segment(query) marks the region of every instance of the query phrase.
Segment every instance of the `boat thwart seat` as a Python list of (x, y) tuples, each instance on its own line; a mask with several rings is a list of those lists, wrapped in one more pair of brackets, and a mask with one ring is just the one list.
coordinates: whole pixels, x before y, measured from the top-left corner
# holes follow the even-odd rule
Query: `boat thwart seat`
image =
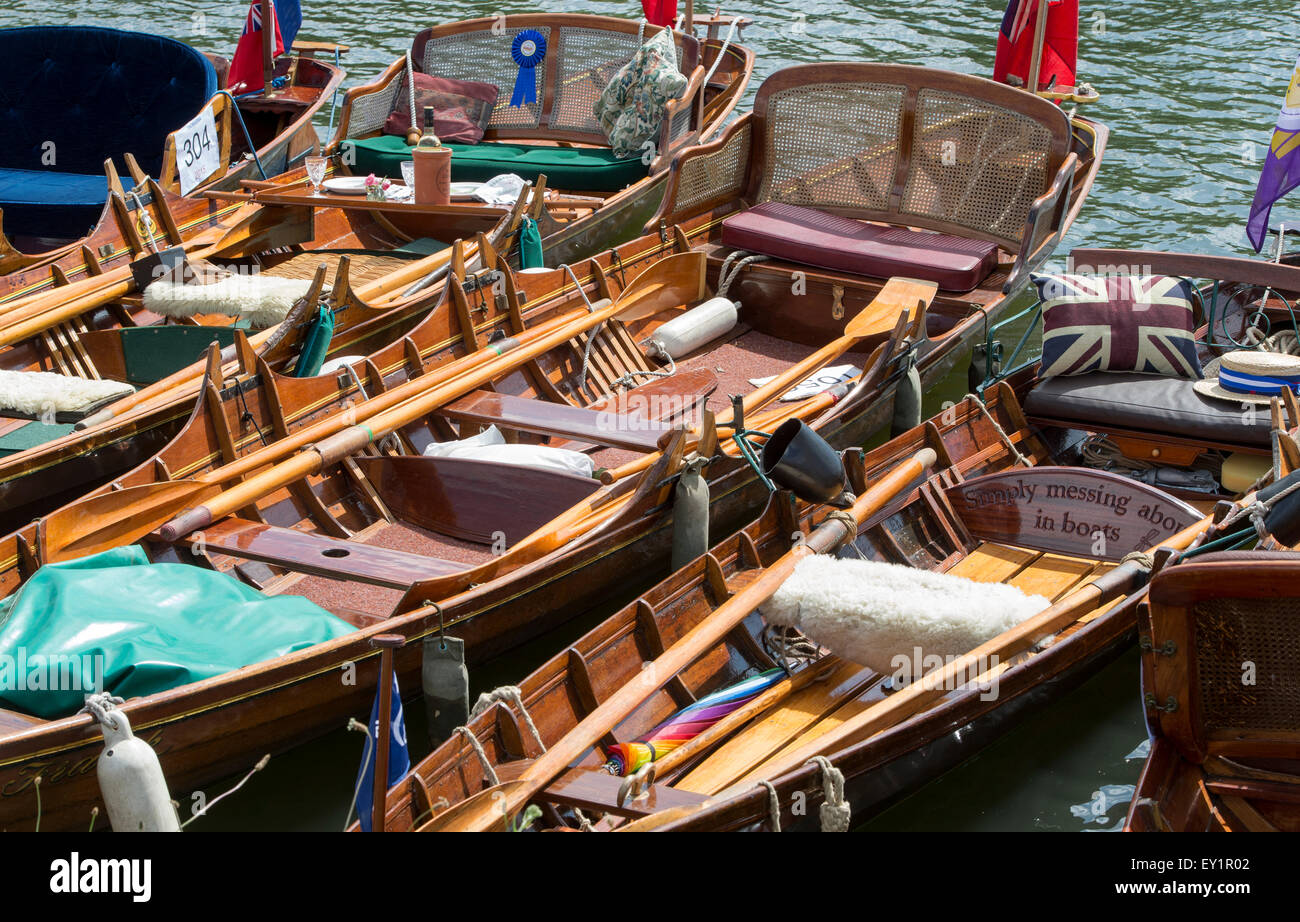
[(817, 267), (878, 278), (901, 276), (934, 281), (947, 291), (963, 292), (982, 287), (1016, 288), (1055, 247), (1066, 224), (1078, 155), (1073, 151), (1070, 123), (1059, 107), (1017, 89), (977, 78), (900, 64), (837, 64), (832, 73), (821, 63), (785, 68), (763, 82), (750, 113), (734, 122), (718, 140), (682, 153), (673, 164), (662, 208), (648, 228), (677, 224), (740, 199), (749, 207), (726, 216), (721, 239), (725, 246)]
[(631, 418), (611, 411), (600, 411), (554, 402), (480, 390), (472, 392), (444, 409), (442, 414), (455, 420), (550, 436), (560, 436), (583, 442), (646, 452), (657, 451), (659, 439), (672, 431), (672, 427), (652, 420)]
[(450, 575), (465, 569), (462, 565), (418, 554), (395, 550), (230, 517), (195, 535), (187, 543), (200, 543), (209, 552), (258, 561), (297, 572), (367, 583), (388, 588), (404, 589), (421, 580)]
[(1048, 378), (1032, 389), (1025, 401), (1025, 412), (1037, 419), (1112, 432), (1129, 430), (1143, 434), (1158, 433), (1181, 441), (1190, 440), (1229, 446), (1269, 447), (1272, 427), (1267, 407), (1248, 412), (1239, 405), (1198, 395), (1190, 379), (1140, 374), (1096, 373)]

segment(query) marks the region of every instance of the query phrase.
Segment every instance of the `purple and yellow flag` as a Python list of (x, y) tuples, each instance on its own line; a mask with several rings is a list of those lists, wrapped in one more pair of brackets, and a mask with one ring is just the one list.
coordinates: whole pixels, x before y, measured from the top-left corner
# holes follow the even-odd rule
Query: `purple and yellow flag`
[(1298, 58), (1270, 145), (1270, 149), (1259, 182), (1247, 225), (1248, 236), (1257, 253), (1261, 250), (1267, 233), (1270, 212), (1274, 203), (1300, 184), (1300, 58)]

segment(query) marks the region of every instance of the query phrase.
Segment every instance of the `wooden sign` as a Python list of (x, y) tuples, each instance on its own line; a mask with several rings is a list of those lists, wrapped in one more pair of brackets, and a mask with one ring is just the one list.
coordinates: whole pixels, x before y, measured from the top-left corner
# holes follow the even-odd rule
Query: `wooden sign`
[(1131, 552), (1146, 550), (1203, 517), (1193, 507), (1156, 488), (1117, 474), (1080, 468), (1051, 466), (1009, 470), (976, 478), (948, 488), (946, 496), (957, 515), (975, 539), (1082, 557), (1118, 561)]

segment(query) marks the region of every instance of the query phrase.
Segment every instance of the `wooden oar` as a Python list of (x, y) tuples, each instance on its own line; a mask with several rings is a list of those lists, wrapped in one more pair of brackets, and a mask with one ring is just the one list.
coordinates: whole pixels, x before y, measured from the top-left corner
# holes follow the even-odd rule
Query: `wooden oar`
[[(191, 481), (197, 499), (198, 487), (227, 482), (263, 467), (272, 466), (221, 493), (210, 502), (178, 517), (161, 532), (167, 540), (175, 540), (326, 466), (478, 387), (609, 319), (657, 312), (674, 299), (701, 297), (703, 254), (691, 253), (669, 256), (647, 269), (626, 288), (616, 303), (595, 302), (595, 312), (575, 311), (551, 319), (530, 330), (465, 356), (352, 407), (347, 413), (336, 413)], [(59, 529), (51, 528), (46, 559), (51, 561), (89, 554), (138, 539), (154, 528), (141, 529), (139, 523), (147, 519), (143, 508), (134, 508), (133, 527), (125, 530), (115, 520), (78, 516), (75, 504), (47, 518), (47, 523), (58, 518)], [(160, 492), (161, 502), (151, 504), (146, 491), (134, 498), (139, 505), (151, 508), (155, 527), (175, 515), (185, 504), (176, 502), (176, 491)], [(314, 450), (283, 460), (297, 450), (311, 445)], [(227, 499), (239, 501), (227, 508)]]
[[(802, 558), (834, 549), (857, 534), (841, 517), (824, 521), (803, 543), (795, 546), (642, 670), (639, 677), (612, 694), (529, 766), (518, 779), (484, 790), (434, 817), (422, 830), (453, 831), (481, 831), (497, 827), (514, 815), (602, 738), (609, 729), (625, 720), (652, 695), (714, 646), (777, 591)], [(858, 525), (883, 508), (936, 462), (935, 452), (924, 448), (863, 493), (848, 512)]]
[[(0, 305), (0, 345), (24, 338), (15, 331), (29, 330), (33, 321), (48, 315), (50, 324), (77, 315), (70, 312), (73, 302), (81, 312), (106, 304), (129, 293), (135, 288), (129, 264), (44, 292), (25, 297)], [(193, 260), (207, 258), (230, 246), (240, 234), (248, 235), (261, 216), (261, 207), (249, 206), (250, 211), (242, 209), (233, 216), (238, 219), (231, 225), (222, 224), (209, 228), (179, 244)]]
[[(937, 294), (937, 285), (932, 282), (896, 277), (888, 280), (871, 302), (849, 321), (842, 335), (785, 370), (770, 381), (744, 396), (743, 405), (746, 415), (769, 402), (851, 349), (865, 338), (890, 332), (903, 318), (913, 319), (919, 312), (926, 310)], [(607, 473), (601, 480), (608, 483), (642, 472), (653, 463), (653, 456), (644, 456), (633, 460)], [(718, 414), (716, 422), (720, 428), (732, 421), (734, 410), (728, 408)], [(833, 402), (826, 396), (817, 407), (822, 410)], [(874, 369), (865, 369), (863, 375), (870, 376)]]
[[(77, 428), (83, 430), (112, 420), (126, 418), (131, 411), (143, 413), (193, 395), (207, 365), (205, 357), (168, 376), (115, 402), (78, 423)], [(353, 290), (352, 295), (356, 300), (373, 308), (377, 315), (386, 310), (394, 310), (404, 305), (399, 301), (384, 305), (366, 304), (374, 298), (407, 281), (412, 273), (426, 273), (431, 277), (445, 275), (451, 264), (452, 248), (447, 247), (409, 266)], [(271, 340), (283, 334), (283, 323), (298, 322), (292, 314), (280, 325), (257, 333), (249, 338), (249, 343), (256, 349), (269, 345)], [(222, 373), (227, 373), (227, 365), (233, 373), (237, 347), (232, 345), (221, 350)], [(478, 259), (478, 243), (471, 243), (465, 246), (466, 262)], [(406, 300), (419, 301), (418, 297)]]

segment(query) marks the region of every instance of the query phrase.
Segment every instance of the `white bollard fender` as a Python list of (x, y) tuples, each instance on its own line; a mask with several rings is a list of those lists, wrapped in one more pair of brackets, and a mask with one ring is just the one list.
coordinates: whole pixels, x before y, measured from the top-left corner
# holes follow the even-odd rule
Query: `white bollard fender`
[(715, 296), (658, 327), (644, 344), (651, 355), (665, 361), (675, 362), (697, 349), (732, 330), (738, 322), (738, 303)]
[(100, 723), (106, 745), (97, 762), (97, 776), (108, 816), (114, 831), (180, 831), (180, 825), (158, 757), (148, 743), (134, 736), (126, 715), (114, 706), (115, 701), (106, 695), (95, 695), (87, 700), (86, 708)]

